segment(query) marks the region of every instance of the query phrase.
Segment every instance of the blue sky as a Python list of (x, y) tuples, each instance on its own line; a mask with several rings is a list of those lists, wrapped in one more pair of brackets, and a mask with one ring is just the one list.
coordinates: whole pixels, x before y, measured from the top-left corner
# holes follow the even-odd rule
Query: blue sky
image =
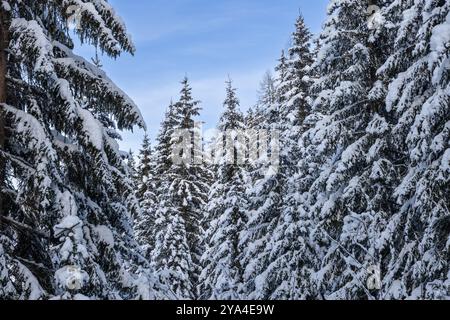
[[(324, 19), (328, 0), (139, 0), (109, 0), (125, 22), (137, 48), (136, 56), (123, 55), (116, 62), (103, 57), (102, 62), (107, 73), (138, 104), (147, 123), (150, 136), (155, 139), (166, 108), (171, 99), (177, 100), (181, 79), (186, 75), (190, 78), (195, 98), (202, 101), (203, 110), (200, 120), (205, 122), (205, 128), (214, 127), (222, 110), (225, 84), (228, 74), (233, 79), (241, 101), (241, 109), (245, 110), (255, 103), (259, 82), (265, 72), (274, 67), (282, 49), (287, 47), (296, 18), (301, 10), (308, 25), (314, 33), (319, 32)], [(137, 150), (141, 144), (143, 132), (136, 129), (134, 133), (124, 133), (120, 148)], [(93, 53), (85, 48), (80, 53), (88, 57)]]

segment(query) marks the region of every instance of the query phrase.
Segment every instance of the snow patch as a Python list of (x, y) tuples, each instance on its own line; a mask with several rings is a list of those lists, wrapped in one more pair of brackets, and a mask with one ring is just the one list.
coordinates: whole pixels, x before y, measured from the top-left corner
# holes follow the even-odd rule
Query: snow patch
[(92, 144), (97, 150), (103, 150), (103, 130), (102, 126), (99, 121), (95, 118), (91, 112), (82, 108), (78, 108), (78, 113), (83, 122), (83, 128), (89, 140)]
[(81, 290), (84, 285), (90, 280), (88, 274), (76, 266), (66, 266), (56, 271), (55, 276), (56, 281), (62, 288), (70, 290), (75, 291)]
[(100, 226), (96, 226), (93, 228), (99, 238), (100, 242), (104, 243), (105, 244), (109, 247), (111, 248), (114, 247), (115, 242), (114, 240), (114, 236), (112, 232), (108, 227), (103, 225), (98, 225)]
[(434, 51), (440, 52), (444, 52), (448, 47), (450, 44), (450, 12), (447, 16), (447, 17), (445, 22), (433, 28), (432, 35), (430, 41), (431, 50)]

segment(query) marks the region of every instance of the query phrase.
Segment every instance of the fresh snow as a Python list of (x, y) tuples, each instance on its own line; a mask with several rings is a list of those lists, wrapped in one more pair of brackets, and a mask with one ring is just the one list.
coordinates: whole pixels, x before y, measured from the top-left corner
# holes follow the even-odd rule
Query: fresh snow
[(111, 248), (114, 247), (115, 242), (114, 240), (114, 236), (112, 232), (107, 226), (99, 225), (100, 226), (95, 226), (93, 229), (99, 237), (100, 241), (101, 242), (107, 245)]

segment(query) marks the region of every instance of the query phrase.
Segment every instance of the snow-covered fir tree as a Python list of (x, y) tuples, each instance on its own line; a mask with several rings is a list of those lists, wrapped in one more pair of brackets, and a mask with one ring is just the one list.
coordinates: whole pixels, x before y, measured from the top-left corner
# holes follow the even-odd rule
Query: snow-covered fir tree
[(130, 177), (135, 187), (139, 184), (138, 178), (137, 165), (134, 152), (130, 149), (128, 153), (124, 154), (123, 158), (126, 162), (128, 169)]
[[(167, 177), (167, 173), (173, 164), (172, 159), (173, 142), (172, 138), (174, 134), (178, 121), (174, 111), (174, 104), (172, 100), (166, 111), (164, 119), (161, 124), (155, 148), (155, 178), (154, 180), (157, 203), (154, 224), (154, 248), (149, 247), (151, 256), (151, 263), (158, 277), (159, 281), (165, 283), (168, 291), (176, 298), (182, 296), (188, 296), (190, 292), (180, 292), (178, 281), (180, 281), (179, 273), (184, 271), (179, 264), (166, 267), (167, 259), (170, 255), (169, 248), (170, 244), (169, 241), (174, 241), (177, 245), (180, 241), (171, 238), (178, 236), (173, 234), (173, 227), (169, 225), (170, 221), (166, 211), (163, 206), (164, 204), (162, 200), (165, 193), (169, 187)], [(184, 249), (178, 246), (177, 248), (173, 247), (174, 250), (185, 250), (187, 244)], [(185, 245), (185, 239), (182, 237), (183, 245)], [(185, 260), (190, 258), (187, 256), (183, 256)], [(176, 221), (171, 222), (176, 224)]]
[[(175, 132), (175, 130), (178, 124), (178, 118), (175, 114), (175, 106), (172, 100), (167, 109), (163, 120), (160, 126), (160, 129), (156, 140), (157, 142), (155, 149), (155, 171), (156, 189), (159, 190), (160, 189), (160, 185), (164, 179), (163, 180), (163, 175), (168, 172), (172, 165), (172, 157), (173, 143), (172, 138)], [(160, 190), (157, 195), (161, 194)]]
[[(293, 127), (297, 126), (302, 127), (303, 121), (310, 112), (310, 107), (307, 100), (310, 86), (311, 84), (310, 69), (313, 59), (310, 49), (310, 43), (312, 35), (305, 24), (303, 16), (300, 15), (296, 22), (294, 34), (292, 34), (291, 45), (288, 50), (288, 55), (285, 61), (282, 56), (278, 69), (280, 74), (278, 85), (278, 96), (281, 102), (280, 111), (281, 122)], [(290, 128), (283, 128), (284, 131), (294, 130)]]
[(158, 205), (155, 170), (156, 168), (154, 152), (153, 153), (149, 136), (145, 134), (141, 148), (139, 152), (139, 161), (137, 169), (137, 190), (136, 197), (138, 198), (140, 205), (140, 211), (135, 217), (135, 230), (138, 242), (142, 245), (146, 256), (151, 260), (151, 252), (154, 248), (155, 244), (155, 227), (156, 213)]
[(239, 290), (242, 283), (243, 267), (241, 263), (240, 236), (244, 229), (247, 218), (247, 204), (245, 190), (247, 183), (247, 172), (245, 166), (245, 153), (244, 117), (239, 108), (240, 103), (230, 79), (226, 89), (226, 98), (224, 102), (224, 111), (217, 126), (218, 132), (216, 139), (217, 152), (215, 156), (215, 182), (211, 188), (207, 208), (207, 214), (208, 228), (205, 234), (206, 249), (202, 257), (202, 270), (199, 289), (199, 297), (204, 299), (235, 300), (243, 298), (240, 294)]
[[(385, 110), (383, 100), (384, 94), (377, 79), (377, 71), (387, 57), (388, 49), (382, 47), (387, 41), (386, 27), (369, 28), (366, 12), (374, 2), (364, 1), (331, 1), (326, 24), (320, 38), (318, 54), (314, 67), (317, 77), (312, 92), (315, 99), (311, 117), (314, 127), (304, 134), (300, 142), (300, 154), (299, 173), (296, 179), (299, 194), (298, 206), (301, 216), (307, 217), (303, 227), (311, 226), (309, 237), (315, 245), (318, 261), (316, 273), (307, 288), (319, 290), (310, 294), (319, 298), (352, 299), (375, 299), (379, 297), (379, 287), (370, 285), (368, 281), (373, 274), (380, 274), (380, 266), (385, 254), (376, 249), (376, 242), (389, 216), (396, 206), (392, 198), (392, 186), (396, 179), (394, 149), (393, 142), (386, 134), (390, 126), (390, 115)], [(379, 1), (378, 5), (389, 6), (389, 1)]]
[[(378, 24), (367, 24), (367, 17), (354, 14), (372, 3), (351, 2), (331, 4), (330, 17), (321, 40), (319, 53), (315, 67), (321, 75), (315, 86), (316, 100), (314, 106), (316, 126), (303, 137), (300, 171), (300, 189), (305, 185), (309, 192), (301, 196), (301, 207), (316, 227), (312, 235), (318, 245), (318, 257), (323, 260), (314, 278), (320, 294), (328, 298), (351, 299), (415, 299), (448, 298), (449, 287), (448, 276), (448, 202), (444, 196), (448, 191), (448, 164), (445, 155), (448, 151), (447, 134), (445, 114), (448, 110), (448, 38), (441, 37), (442, 31), (448, 29), (448, 4), (441, 1), (379, 1)], [(375, 286), (369, 281), (375, 274), (380, 278)], [(335, 51), (344, 48), (343, 44), (351, 45), (343, 52)], [(347, 63), (345, 52), (352, 52)]]
[(155, 189), (145, 183), (156, 178), (154, 173), (155, 167), (154, 160), (154, 156), (149, 136), (145, 133), (141, 148), (139, 151), (138, 159), (138, 163), (136, 166), (136, 171), (138, 184), (137, 189), (137, 195), (140, 200), (143, 196), (149, 189)]
[(279, 114), (276, 128), (280, 131), (280, 161), (281, 165), (276, 179), (279, 186), (281, 202), (280, 215), (277, 219), (277, 225), (271, 235), (265, 249), (269, 256), (268, 265), (258, 279), (260, 296), (266, 299), (296, 299), (309, 297), (306, 282), (311, 273), (311, 269), (306, 262), (312, 261), (310, 244), (305, 240), (308, 229), (299, 217), (295, 201), (297, 194), (296, 186), (290, 180), (296, 172), (296, 164), (298, 160), (298, 142), (305, 129), (304, 122), (310, 111), (310, 105), (308, 98), (311, 83), (310, 76), (310, 69), (312, 62), (312, 55), (309, 48), (311, 35), (305, 24), (302, 15), (297, 20), (287, 58), (283, 52), (276, 69), (278, 73), (277, 87), (278, 109)]
[(6, 97), (2, 98), (1, 117), (6, 129), (1, 153), (3, 173), (1, 177), (2, 199), (0, 234), (0, 298), (27, 299), (61, 298), (128, 299), (153, 297), (147, 264), (133, 237), (130, 217), (137, 208), (127, 166), (122, 159), (117, 142), (117, 129), (126, 130), (136, 126), (145, 127), (141, 114), (132, 100), (113, 83), (102, 70), (73, 52), (74, 44), (69, 27), (70, 9), (79, 11), (79, 26), (74, 31), (81, 41), (98, 47), (108, 56), (116, 58), (123, 52), (134, 53), (134, 47), (121, 20), (106, 1), (8, 1), (1, 3), (2, 55), (6, 62)]
[[(163, 282), (167, 284), (178, 298), (185, 299), (195, 299), (197, 295), (197, 288), (200, 271), (200, 259), (203, 252), (201, 244), (203, 232), (202, 225), (204, 217), (210, 178), (211, 174), (203, 162), (203, 148), (195, 118), (200, 114), (199, 101), (195, 101), (192, 96), (192, 90), (186, 77), (182, 82), (181, 99), (171, 107), (162, 129), (159, 141), (157, 160), (157, 167), (164, 167), (165, 171), (160, 178), (159, 189), (159, 209), (157, 213), (157, 229), (156, 244), (153, 256), (157, 270)], [(176, 149), (182, 144), (181, 138), (187, 143), (180, 150)], [(174, 163), (175, 157), (181, 159), (181, 163)], [(164, 128), (165, 123), (170, 123), (170, 127)]]
[(378, 297), (388, 299), (450, 299), (450, 236), (450, 204), (448, 195), (450, 191), (450, 138), (449, 111), (450, 103), (450, 3), (446, 1), (421, 0), (404, 2), (395, 0), (383, 11), (387, 21), (391, 26), (392, 51), (386, 62), (379, 70), (380, 86), (386, 93), (385, 107), (393, 119), (388, 134), (395, 144), (398, 161), (395, 168), (400, 181), (395, 181), (393, 196), (398, 206), (390, 212), (389, 219), (376, 243), (376, 249), (384, 253), (382, 264), (382, 289)]
[(272, 134), (278, 131), (279, 117), (279, 107), (275, 80), (269, 71), (263, 78), (259, 92), (259, 98), (257, 110), (259, 119), (251, 129), (255, 130), (249, 134), (250, 147), (249, 176), (249, 182), (246, 188), (246, 192), (248, 200), (248, 219), (245, 229), (241, 234), (240, 245), (242, 252), (242, 263), (244, 267), (243, 282), (241, 293), (248, 298), (255, 299), (264, 299), (265, 279), (258, 278), (266, 269), (269, 263), (269, 253), (266, 247), (280, 215), (281, 203), (281, 188), (279, 167), (278, 163), (271, 163), (270, 153), (277, 152), (279, 141), (273, 140), (276, 144), (272, 146)]

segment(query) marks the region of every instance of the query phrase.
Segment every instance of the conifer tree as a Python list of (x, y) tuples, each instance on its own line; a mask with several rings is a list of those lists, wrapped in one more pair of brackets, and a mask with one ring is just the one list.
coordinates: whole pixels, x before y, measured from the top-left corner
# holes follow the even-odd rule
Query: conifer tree
[(139, 151), (137, 171), (138, 183), (138, 187), (137, 185), (138, 190), (137, 195), (139, 199), (142, 199), (144, 194), (146, 193), (151, 186), (146, 184), (146, 182), (155, 178), (154, 175), (155, 166), (154, 161), (154, 157), (149, 136), (145, 133), (141, 148)]
[(135, 188), (139, 183), (138, 180), (138, 166), (137, 166), (134, 152), (130, 149), (128, 153), (129, 154), (126, 154), (125, 158), (130, 175), (131, 180)]
[(308, 46), (312, 36), (304, 23), (302, 15), (297, 20), (292, 38), (291, 46), (288, 51), (288, 57), (283, 53), (276, 70), (278, 71), (277, 91), (279, 114), (277, 128), (280, 132), (280, 160), (281, 164), (277, 178), (280, 192), (280, 216), (277, 220), (277, 225), (271, 235), (266, 247), (269, 257), (267, 266), (263, 273), (259, 276), (261, 285), (260, 289), (261, 297), (268, 299), (296, 299), (309, 297), (307, 285), (301, 286), (300, 281), (304, 281), (312, 274), (312, 266), (305, 262), (313, 262), (311, 244), (305, 240), (308, 228), (299, 216), (296, 205), (297, 189), (291, 180), (296, 172), (296, 165), (298, 161), (298, 143), (305, 128), (304, 122), (310, 111), (310, 104), (308, 100), (311, 85), (310, 72), (313, 57)]
[[(390, 195), (389, 185), (395, 178), (390, 153), (391, 147), (389, 139), (384, 139), (388, 125), (382, 102), (383, 92), (377, 90), (376, 72), (385, 58), (385, 51), (376, 45), (384, 41), (384, 32), (369, 30), (366, 13), (371, 1), (331, 1), (326, 24), (319, 40), (319, 52), (313, 67), (317, 77), (312, 89), (314, 99), (311, 117), (315, 125), (303, 135), (300, 143), (299, 172), (297, 181), (299, 217), (304, 217), (302, 224), (304, 228), (311, 227), (307, 233), (313, 241), (316, 271), (303, 285), (310, 290), (309, 296), (320, 298), (349, 299), (373, 299), (377, 297), (377, 290), (368, 286), (367, 281), (371, 271), (377, 268), (381, 256), (373, 252), (374, 240), (378, 237), (386, 216), (394, 205)], [(376, 168), (385, 172), (382, 176), (376, 174)]]
[(156, 177), (154, 172), (156, 168), (154, 155), (148, 135), (146, 133), (139, 154), (139, 161), (137, 173), (137, 193), (136, 195), (140, 204), (140, 213), (136, 216), (135, 223), (135, 227), (137, 239), (143, 248), (146, 255), (151, 260), (151, 252), (154, 248), (155, 244), (155, 227), (156, 213), (158, 205), (156, 185)]
[(392, 211), (388, 221), (376, 243), (376, 249), (384, 254), (381, 265), (383, 277), (379, 297), (389, 299), (449, 299), (450, 274), (449, 263), (450, 258), (449, 225), (449, 171), (449, 109), (450, 75), (449, 50), (450, 4), (445, 1), (423, 0), (411, 2), (394, 1), (384, 12), (387, 22), (396, 27), (391, 28), (392, 52), (383, 67), (379, 69), (380, 86), (386, 93), (385, 105), (393, 120), (388, 133), (395, 145), (395, 150), (399, 157), (395, 168), (400, 180), (396, 180), (392, 194), (398, 206)]
[(248, 219), (245, 229), (241, 235), (240, 245), (242, 252), (242, 262), (245, 267), (243, 278), (242, 294), (251, 299), (265, 299), (264, 293), (265, 279), (258, 278), (269, 265), (269, 253), (266, 247), (270, 239), (270, 236), (277, 225), (277, 221), (280, 216), (281, 202), (281, 187), (277, 162), (272, 164), (269, 156), (272, 152), (276, 152), (277, 145), (273, 145), (275, 150), (271, 150), (272, 144), (272, 134), (278, 130), (279, 118), (279, 108), (274, 77), (268, 72), (264, 76), (259, 93), (260, 95), (258, 104), (259, 118), (255, 131), (250, 134), (250, 154), (257, 155), (257, 159), (250, 159), (249, 176), (249, 181), (246, 192), (248, 199)]
[[(288, 53), (285, 70), (285, 75), (281, 74), (280, 83), (280, 90), (279, 95), (281, 104), (280, 117), (286, 122), (293, 127), (297, 126), (302, 127), (304, 119), (310, 112), (310, 107), (308, 99), (309, 88), (311, 84), (310, 70), (313, 60), (310, 50), (310, 42), (312, 36), (304, 21), (303, 16), (300, 15), (295, 24), (295, 31), (292, 35), (291, 44)], [(280, 61), (280, 70), (284, 61)], [(289, 130), (292, 128), (288, 128), (284, 130)]]
[(157, 144), (155, 148), (155, 174), (157, 178), (157, 189), (159, 189), (162, 177), (168, 171), (172, 165), (172, 157), (173, 143), (172, 138), (178, 125), (178, 119), (175, 113), (175, 105), (172, 100), (168, 107), (163, 121), (161, 124), (159, 133), (157, 139)]
[(6, 60), (6, 98), (1, 101), (1, 118), (5, 121), (6, 137), (1, 153), (3, 174), (1, 178), (2, 207), (0, 233), (0, 268), (1, 297), (20, 299), (56, 298), (69, 299), (84, 297), (111, 299), (150, 298), (151, 292), (146, 261), (140, 254), (132, 235), (130, 217), (136, 208), (126, 165), (121, 157), (116, 140), (118, 130), (132, 129), (135, 125), (145, 127), (141, 114), (131, 99), (110, 81), (104, 72), (88, 61), (73, 53), (74, 45), (68, 25), (71, 11), (76, 10), (80, 26), (74, 31), (82, 42), (93, 44), (108, 56), (116, 58), (123, 52), (134, 53), (134, 48), (123, 24), (107, 1), (64, 1), (52, 2), (7, 0), (1, 4), (2, 49), (2, 55)]
[[(203, 162), (203, 150), (201, 142), (198, 138), (199, 134), (195, 119), (199, 114), (200, 109), (198, 101), (192, 99), (192, 90), (186, 77), (182, 82), (182, 87), (180, 100), (172, 106), (169, 116), (166, 120), (166, 124), (170, 122), (171, 126), (162, 130), (164, 136), (160, 137), (160, 145), (158, 149), (158, 167), (165, 167), (165, 172), (162, 176), (159, 186), (161, 193), (159, 200), (160, 207), (157, 214), (157, 236), (154, 257), (156, 267), (164, 281), (179, 298), (188, 299), (195, 299), (197, 295), (197, 288), (200, 271), (200, 258), (203, 252), (201, 237), (203, 233), (202, 224), (204, 217), (204, 208), (207, 202), (208, 184), (210, 173)], [(183, 137), (187, 143), (179, 153), (177, 148), (181, 143)], [(181, 163), (174, 163), (174, 156), (181, 158)], [(166, 146), (170, 149), (161, 149)], [(176, 134), (181, 133), (182, 137)], [(166, 135), (172, 133), (170, 137)]]
[(245, 189), (247, 182), (247, 174), (245, 166), (245, 151), (244, 120), (243, 114), (239, 110), (239, 101), (236, 95), (236, 90), (232, 85), (232, 80), (227, 81), (226, 96), (224, 103), (224, 111), (221, 117), (217, 128), (219, 132), (216, 142), (220, 149), (215, 157), (216, 182), (212, 185), (207, 206), (208, 222), (208, 228), (205, 233), (206, 243), (206, 250), (202, 257), (202, 270), (199, 289), (200, 297), (206, 299), (233, 300), (242, 299), (239, 290), (242, 282), (243, 266), (241, 265), (240, 236), (244, 229), (247, 218), (246, 213), (247, 204), (245, 194)]

